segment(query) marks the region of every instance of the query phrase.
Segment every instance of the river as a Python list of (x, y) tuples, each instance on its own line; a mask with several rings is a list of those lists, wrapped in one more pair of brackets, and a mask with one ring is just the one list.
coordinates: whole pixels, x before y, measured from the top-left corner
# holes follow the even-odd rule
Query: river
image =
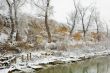
[(106, 56), (108, 57), (103, 57), (91, 59), (83, 61), (78, 62), (71, 64), (58, 65), (47, 68), (36, 72), (37, 73), (110, 73), (110, 56)]

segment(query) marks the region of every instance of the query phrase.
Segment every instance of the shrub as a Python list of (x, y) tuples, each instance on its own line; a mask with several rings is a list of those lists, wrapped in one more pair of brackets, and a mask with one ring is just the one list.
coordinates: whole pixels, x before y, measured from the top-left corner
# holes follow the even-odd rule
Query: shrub
[(96, 40), (100, 41), (102, 37), (102, 34), (100, 33), (96, 34), (98, 33), (92, 32), (91, 33), (91, 37), (93, 40), (91, 41), (98, 41)]
[(32, 44), (30, 44), (26, 42), (17, 42), (16, 44), (16, 48), (17, 47), (24, 49), (28, 49), (26, 50), (33, 48), (35, 46)]
[(68, 32), (68, 28), (66, 26), (62, 26), (58, 28), (54, 31), (61, 33), (63, 33)]
[(73, 35), (74, 40), (78, 40), (77, 41), (81, 40), (82, 35), (80, 34), (82, 33), (78, 32)]
[(37, 44), (41, 44), (43, 42), (44, 38), (42, 36), (38, 35), (37, 34), (36, 39)]

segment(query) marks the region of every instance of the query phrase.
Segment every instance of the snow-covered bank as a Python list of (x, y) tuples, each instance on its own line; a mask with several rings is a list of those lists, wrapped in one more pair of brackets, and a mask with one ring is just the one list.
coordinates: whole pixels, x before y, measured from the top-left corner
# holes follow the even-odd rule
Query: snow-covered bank
[(0, 33), (0, 43), (5, 43), (8, 39), (8, 35), (4, 33)]
[[(59, 51), (51, 50), (39, 51), (31, 52), (31, 58), (30, 56), (30, 52), (26, 53), (23, 53), (19, 54), (18, 58), (17, 56), (16, 64), (11, 64), (14, 66), (9, 68), (10, 69), (2, 69), (1, 68), (0, 73), (8, 73), (8, 71), (13, 71), (11, 70), (17, 69), (24, 72), (28, 72), (32, 70), (33, 73), (35, 71), (33, 70), (38, 70), (42, 69), (46, 67), (48, 67), (48, 65), (53, 65), (60, 64), (71, 63), (83, 60), (88, 59), (95, 57), (102, 56), (106, 56), (110, 54), (110, 49), (109, 47), (107, 48), (103, 46), (93, 46), (91, 47), (86, 46), (82, 48), (69, 49), (68, 51)], [(22, 62), (22, 57), (21, 59), (22, 55), (24, 59), (23, 60)], [(28, 58), (27, 56), (28, 53)], [(97, 49), (95, 48), (97, 47)]]

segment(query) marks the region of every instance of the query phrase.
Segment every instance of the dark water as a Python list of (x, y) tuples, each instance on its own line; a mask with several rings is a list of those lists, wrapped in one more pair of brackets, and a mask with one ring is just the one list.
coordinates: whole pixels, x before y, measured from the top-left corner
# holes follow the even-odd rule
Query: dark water
[(92, 59), (87, 60), (78, 62), (73, 64), (71, 64), (59, 65), (48, 68), (37, 72), (35, 73), (110, 73), (110, 56), (106, 57), (103, 57)]

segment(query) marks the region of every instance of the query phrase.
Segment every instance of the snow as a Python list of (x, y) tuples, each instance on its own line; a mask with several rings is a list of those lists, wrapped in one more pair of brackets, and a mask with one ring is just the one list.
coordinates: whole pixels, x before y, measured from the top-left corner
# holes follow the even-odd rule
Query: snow
[[(35, 53), (36, 52), (32, 52), (32, 59), (33, 57), (32, 61), (28, 61), (22, 62), (19, 60), (20, 61), (13, 65), (14, 67), (15, 68), (4, 69), (0, 70), (0, 73), (8, 73), (9, 69), (10, 71), (16, 68), (17, 69), (21, 70), (22, 71), (28, 72), (32, 72), (35, 70), (32, 70), (38, 68), (42, 68), (44, 67), (39, 64), (48, 64), (50, 62), (61, 61), (67, 63), (69, 62), (81, 60), (82, 59), (78, 59), (81, 57), (88, 58), (89, 57), (103, 55), (108, 55), (106, 54), (110, 53), (110, 50), (98, 52), (93, 53), (95, 52), (87, 53), (83, 53), (81, 52), (85, 52), (80, 50), (80, 52), (77, 48), (77, 53), (75, 48), (73, 53), (72, 51), (70, 52), (62, 52), (62, 55), (60, 56), (48, 55), (50, 56), (43, 55), (48, 52), (43, 51), (39, 51)], [(27, 54), (28, 53), (23, 53), (20, 55), (22, 55), (26, 56)], [(26, 67), (28, 66), (32, 67), (30, 68)]]
[[(60, 61), (66, 63), (70, 63), (75, 61), (79, 61), (87, 58), (90, 58), (99, 56), (106, 55), (110, 54), (110, 49), (108, 45), (108, 48), (106, 43), (106, 47), (104, 43), (102, 44), (98, 44), (93, 46), (93, 45), (91, 46), (83, 45), (83, 47), (79, 48), (69, 49), (69, 47), (67, 51), (60, 51), (56, 50), (58, 51), (52, 50), (48, 50), (50, 49), (46, 50), (30, 52), (30, 53), (28, 52), (24, 52), (20, 54), (19, 53), (19, 57), (23, 55), (24, 57), (24, 62), (22, 62), (21, 58), (17, 58), (17, 60), (16, 64), (13, 64), (14, 68), (18, 69), (22, 71), (26, 71), (24, 72), (30, 71), (37, 68), (43, 68), (42, 64), (43, 66), (43, 64), (46, 65), (47, 65), (51, 62), (53, 62), (53, 63), (57, 61), (60, 62)], [(10, 70), (13, 70), (13, 68), (8, 68), (10, 69), (4, 69), (0, 70), (0, 73), (6, 73)], [(27, 62), (27, 54), (30, 55), (31, 52), (31, 59), (32, 60), (28, 60)], [(53, 43), (49, 44), (47, 42), (46, 48), (50, 46), (50, 45), (54, 45)], [(28, 66), (30, 67), (32, 68), (28, 68)], [(108, 44), (109, 46), (109, 41)], [(60, 53), (59, 55), (57, 54)], [(70, 43), (72, 43), (71, 41)]]
[(8, 73), (10, 71), (16, 69), (12, 67), (8, 68), (10, 69), (4, 69), (0, 70), (0, 73)]
[(29, 66), (32, 68), (43, 68), (43, 66), (38, 65), (30, 63)]
[(8, 35), (4, 33), (0, 33), (0, 43), (5, 43), (7, 41), (8, 37)]
[(9, 69), (2, 69), (1, 71), (0, 69), (0, 73), (8, 73)]

